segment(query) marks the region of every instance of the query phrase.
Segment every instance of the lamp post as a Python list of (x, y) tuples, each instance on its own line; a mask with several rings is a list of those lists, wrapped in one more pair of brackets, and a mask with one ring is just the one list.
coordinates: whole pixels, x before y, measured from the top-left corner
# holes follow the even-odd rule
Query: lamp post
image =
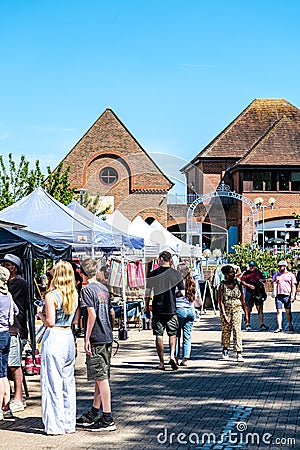
[(265, 235), (264, 237), (265, 229), (265, 217), (264, 210), (268, 208), (273, 209), (274, 205), (276, 201), (275, 198), (271, 197), (268, 201), (269, 205), (263, 205), (264, 199), (261, 197), (259, 197), (255, 199), (254, 202), (258, 210), (261, 209), (262, 215), (262, 249), (264, 253), (265, 245)]

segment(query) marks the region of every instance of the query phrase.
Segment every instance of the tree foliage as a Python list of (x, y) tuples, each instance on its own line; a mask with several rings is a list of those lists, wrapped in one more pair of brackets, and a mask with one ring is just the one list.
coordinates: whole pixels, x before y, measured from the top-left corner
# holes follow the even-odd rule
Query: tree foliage
[(42, 182), (42, 187), (53, 197), (57, 200), (66, 205), (67, 205), (73, 200), (75, 188), (70, 188), (69, 175), (70, 169), (69, 165), (64, 171), (63, 168), (63, 163), (61, 162), (58, 166), (54, 172), (52, 172), (49, 166), (47, 168), (48, 176), (45, 181)]
[(105, 214), (110, 210), (111, 206), (111, 205), (99, 209), (99, 205), (101, 197), (100, 194), (99, 194), (95, 196), (90, 196), (86, 191), (81, 199), (79, 195), (76, 199), (76, 201), (81, 200), (82, 205), (92, 213), (104, 220), (106, 219), (106, 218)]
[(15, 162), (11, 152), (8, 156), (8, 164), (6, 165), (2, 156), (0, 154), (0, 210), (9, 206), (34, 191), (37, 187), (41, 186), (52, 196), (64, 204), (68, 204), (73, 198), (75, 188), (71, 188), (68, 179), (70, 168), (63, 170), (61, 162), (54, 173), (47, 167), (48, 178), (42, 173), (39, 160), (35, 160), (35, 169), (30, 169), (30, 164), (22, 154), (19, 164)]
[(241, 244), (233, 246), (235, 253), (226, 254), (227, 257), (232, 264), (236, 264), (242, 269), (240, 270), (245, 270), (248, 262), (251, 260), (255, 261), (257, 268), (267, 277), (271, 277), (278, 269), (278, 262), (283, 259), (288, 260), (291, 270), (296, 270), (298, 263), (297, 258), (295, 258), (293, 254), (270, 253), (266, 248), (263, 253), (257, 244), (246, 244)]

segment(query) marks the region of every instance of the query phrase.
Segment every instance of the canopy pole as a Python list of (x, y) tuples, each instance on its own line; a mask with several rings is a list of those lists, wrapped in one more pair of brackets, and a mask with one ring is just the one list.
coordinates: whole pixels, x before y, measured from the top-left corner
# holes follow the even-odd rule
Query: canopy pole
[(122, 284), (122, 291), (123, 307), (123, 311), (124, 327), (127, 331), (127, 316), (126, 297), (126, 288), (125, 269), (125, 257), (123, 251), (123, 247), (121, 250), (121, 264)]

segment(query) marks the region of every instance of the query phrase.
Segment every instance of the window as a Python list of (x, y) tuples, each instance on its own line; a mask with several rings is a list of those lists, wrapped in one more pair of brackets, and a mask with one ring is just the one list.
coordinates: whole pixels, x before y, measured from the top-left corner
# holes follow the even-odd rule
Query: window
[(106, 185), (111, 185), (115, 184), (118, 180), (118, 174), (116, 170), (114, 168), (110, 167), (106, 167), (101, 170), (100, 175), (99, 177), (101, 182)]
[(285, 171), (279, 173), (279, 190), (282, 191), (288, 191), (289, 189), (289, 172)]
[(263, 173), (259, 172), (253, 174), (253, 190), (263, 190)]
[(276, 187), (276, 173), (274, 172), (265, 172), (264, 176), (265, 186), (265, 191), (273, 191), (277, 190)]
[(300, 191), (300, 172), (291, 172), (291, 190), (294, 191)]

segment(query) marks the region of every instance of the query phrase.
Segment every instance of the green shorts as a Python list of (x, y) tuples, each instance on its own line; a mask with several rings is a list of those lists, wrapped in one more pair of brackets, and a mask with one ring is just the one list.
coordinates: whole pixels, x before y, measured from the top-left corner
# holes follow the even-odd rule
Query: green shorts
[(165, 330), (167, 331), (167, 335), (170, 336), (176, 336), (179, 326), (178, 318), (176, 314), (172, 315), (156, 315), (154, 314), (152, 318), (153, 335), (158, 336), (163, 336)]
[(90, 380), (104, 380), (110, 378), (110, 363), (112, 351), (112, 343), (108, 344), (100, 344), (91, 346), (91, 350), (92, 354), (90, 355), (86, 355), (87, 373), (87, 378), (90, 382)]

